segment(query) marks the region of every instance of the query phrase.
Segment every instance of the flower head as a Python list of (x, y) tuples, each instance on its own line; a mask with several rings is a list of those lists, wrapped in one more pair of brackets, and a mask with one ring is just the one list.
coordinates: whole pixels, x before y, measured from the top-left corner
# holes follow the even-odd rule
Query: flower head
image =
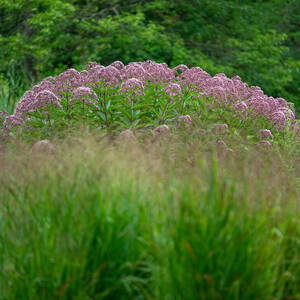
[(237, 102), (237, 103), (233, 105), (233, 109), (235, 110), (237, 114), (241, 116), (245, 119), (247, 118), (248, 107), (246, 103), (244, 101), (241, 101)]
[(279, 110), (275, 112), (271, 115), (271, 118), (274, 124), (277, 129), (283, 129), (285, 127), (286, 123), (286, 117), (284, 113), (285, 112), (283, 112)]
[(262, 129), (258, 131), (257, 134), (258, 138), (261, 140), (269, 139), (273, 139), (273, 136), (270, 130), (266, 129)]
[(85, 102), (88, 104), (94, 104), (94, 103), (99, 101), (97, 96), (95, 92), (90, 88), (86, 87), (79, 87), (72, 91), (72, 99), (69, 101), (72, 102), (76, 100), (76, 99), (80, 99), (80, 100)]
[(19, 117), (15, 115), (10, 115), (6, 117), (3, 123), (4, 129), (6, 131), (8, 131), (17, 126), (24, 125), (25, 123), (22, 118)]
[(114, 62), (109, 66), (112, 66), (119, 70), (123, 69), (124, 68), (124, 64), (120, 61), (116, 61)]
[(170, 82), (175, 78), (174, 71), (168, 67), (169, 66), (165, 63), (157, 63), (150, 60), (148, 60), (142, 63), (141, 64), (141, 65), (145, 71), (145, 79), (149, 80), (154, 83), (166, 83)]
[(135, 78), (131, 78), (122, 83), (120, 91), (122, 93), (127, 92), (132, 92), (133, 95), (144, 95), (143, 89), (144, 91), (144, 86), (141, 80)]
[(43, 90), (36, 95), (35, 100), (32, 106), (33, 110), (34, 109), (42, 107), (49, 105), (55, 105), (62, 109), (62, 107), (60, 103), (60, 99), (52, 92), (48, 90)]
[(154, 138), (155, 138), (162, 135), (169, 133), (170, 131), (169, 127), (166, 125), (161, 125), (157, 127), (154, 130)]
[(100, 65), (96, 65), (96, 66), (89, 69), (87, 78), (89, 83), (93, 86), (98, 86), (97, 82), (104, 82), (106, 86), (110, 86), (115, 87), (118, 85), (120, 78), (120, 72), (118, 69), (111, 65), (106, 67)]
[(140, 63), (132, 62), (134, 63), (130, 63), (121, 70), (121, 79), (125, 81), (131, 78), (135, 78), (140, 80), (144, 80), (147, 76), (146, 77), (146, 72), (142, 65)]
[(171, 96), (172, 97), (179, 96), (181, 93), (181, 89), (180, 85), (174, 83), (170, 83), (165, 89), (163, 89), (166, 93), (167, 94)]

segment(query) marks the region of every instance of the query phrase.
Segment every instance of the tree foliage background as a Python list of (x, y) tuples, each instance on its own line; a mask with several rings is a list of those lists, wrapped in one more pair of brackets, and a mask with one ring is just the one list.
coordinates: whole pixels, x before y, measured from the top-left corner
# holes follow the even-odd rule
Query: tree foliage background
[(166, 62), (171, 66), (183, 63), (189, 66), (199, 66), (212, 75), (216, 73), (224, 73), (228, 76), (238, 75), (250, 85), (258, 85), (269, 95), (285, 98), (295, 103), (298, 113), (300, 109), (300, 1), (295, 0), (139, 0), (0, 0), (0, 85), (9, 91), (9, 98), (18, 98), (27, 88), (44, 77), (56, 74), (70, 67), (82, 69), (88, 61), (96, 61), (106, 65), (118, 59), (125, 63), (150, 59), (160, 62)]

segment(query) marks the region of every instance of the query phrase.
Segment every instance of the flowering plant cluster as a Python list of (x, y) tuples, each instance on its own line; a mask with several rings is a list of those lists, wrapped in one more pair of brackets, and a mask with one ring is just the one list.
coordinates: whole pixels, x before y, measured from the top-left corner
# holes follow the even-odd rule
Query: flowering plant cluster
[(295, 117), (295, 110), (292, 103), (282, 98), (276, 98), (268, 96), (257, 86), (250, 87), (237, 76), (229, 78), (224, 74), (217, 74), (213, 77), (199, 67), (189, 68), (183, 64), (170, 69), (167, 64), (150, 61), (129, 63), (126, 67), (121, 61), (116, 61), (107, 67), (95, 62), (90, 62), (82, 72), (70, 68), (55, 77), (48, 77), (25, 93), (17, 105), (13, 114), (9, 115), (5, 111), (0, 111), (0, 119), (2, 130), (2, 135), (13, 135), (17, 128), (21, 128), (21, 133), (31, 132), (34, 128), (43, 131), (45, 135), (60, 131), (79, 122), (84, 122), (99, 129), (110, 130), (134, 129), (143, 127), (158, 128), (152, 132), (156, 135), (162, 130), (170, 127), (162, 127), (176, 119), (176, 124), (185, 124), (184, 128), (191, 128), (197, 120), (203, 118), (209, 121), (215, 111), (215, 120), (208, 130), (218, 136), (228, 134), (231, 124), (219, 123), (226, 121), (225, 115), (229, 113), (236, 116), (240, 127), (247, 127), (251, 123), (262, 124), (263, 128), (257, 128), (253, 134), (263, 144), (270, 144), (273, 139), (273, 134), (288, 131), (294, 136), (300, 136), (300, 123)]

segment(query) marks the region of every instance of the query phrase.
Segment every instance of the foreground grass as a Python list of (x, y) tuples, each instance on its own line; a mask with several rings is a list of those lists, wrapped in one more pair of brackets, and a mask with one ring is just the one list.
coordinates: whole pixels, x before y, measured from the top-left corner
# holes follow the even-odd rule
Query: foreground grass
[(55, 155), (32, 154), (27, 145), (19, 145), (1, 156), (0, 187), (0, 299), (229, 299), (299, 299), (300, 273), (299, 257), (300, 249), (299, 203), (300, 195), (296, 180), (299, 176), (299, 163), (291, 171), (280, 160), (280, 156), (255, 152), (228, 153), (225, 157), (219, 156), (215, 150), (203, 151), (201, 142), (183, 143), (182, 137), (159, 141), (151, 146), (114, 146), (109, 142), (99, 141), (94, 137), (84, 137), (72, 136), (59, 143)]

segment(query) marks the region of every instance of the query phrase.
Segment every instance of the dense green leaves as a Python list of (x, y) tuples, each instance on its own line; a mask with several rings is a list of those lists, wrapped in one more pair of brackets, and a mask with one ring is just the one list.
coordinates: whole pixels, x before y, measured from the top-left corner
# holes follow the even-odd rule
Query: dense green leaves
[[(172, 66), (182, 63), (192, 66), (200, 66), (211, 74), (223, 72), (229, 76), (238, 75), (245, 81), (252, 85), (260, 85), (268, 95), (284, 97), (296, 103), (298, 111), (300, 107), (300, 68), (299, 1), (294, 0), (286, 1), (279, 0), (261, 1), (179, 0), (123, 1), (43, 0), (34, 1), (22, 0), (15, 1), (1, 0), (0, 5), (0, 17), (1, 21), (0, 36), (0, 72), (4, 77), (5, 85), (9, 85), (13, 92), (17, 96), (33, 83), (46, 76), (55, 74), (71, 66), (81, 68), (89, 61), (95, 60), (105, 65), (119, 59), (125, 63), (149, 59), (166, 62)], [(18, 85), (20, 92), (16, 92), (16, 77), (23, 79)]]

